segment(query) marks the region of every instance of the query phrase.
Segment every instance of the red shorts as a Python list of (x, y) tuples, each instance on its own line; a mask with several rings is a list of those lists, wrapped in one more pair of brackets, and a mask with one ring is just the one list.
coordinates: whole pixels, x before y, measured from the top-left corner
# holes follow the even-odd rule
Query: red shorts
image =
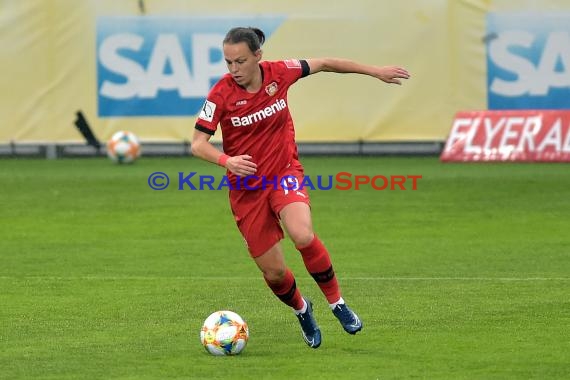
[(286, 177), (287, 185), (269, 186), (265, 189), (249, 190), (230, 190), (229, 196), (231, 208), (237, 225), (244, 239), (249, 252), (252, 257), (259, 257), (284, 237), (279, 218), (279, 213), (286, 205), (297, 202), (302, 202), (310, 205), (310, 200), (306, 188), (300, 188), (295, 184), (301, 184), (304, 176), (303, 169), (299, 161), (295, 161), (277, 177), (280, 179)]

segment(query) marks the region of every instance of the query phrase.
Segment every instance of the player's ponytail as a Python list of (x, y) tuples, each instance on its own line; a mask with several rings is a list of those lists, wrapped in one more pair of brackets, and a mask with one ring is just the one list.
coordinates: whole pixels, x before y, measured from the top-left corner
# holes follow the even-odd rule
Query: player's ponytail
[(252, 27), (238, 27), (230, 29), (226, 35), (223, 41), (224, 44), (235, 44), (239, 43), (244, 42), (248, 45), (249, 49), (253, 52), (259, 50), (265, 41), (265, 35), (263, 31), (258, 28)]
[(251, 29), (257, 36), (259, 41), (259, 45), (260, 47), (264, 44), (265, 40), (265, 35), (263, 31), (261, 29), (253, 27), (248, 28)]

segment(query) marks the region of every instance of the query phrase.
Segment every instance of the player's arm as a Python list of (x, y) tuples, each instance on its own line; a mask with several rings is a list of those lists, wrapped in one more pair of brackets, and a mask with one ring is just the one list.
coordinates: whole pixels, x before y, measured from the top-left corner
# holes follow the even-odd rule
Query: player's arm
[(195, 128), (191, 144), (191, 153), (195, 156), (210, 162), (215, 163), (226, 168), (237, 175), (243, 176), (252, 175), (256, 172), (257, 166), (251, 159), (252, 157), (248, 155), (242, 155), (231, 157), (223, 153), (210, 143), (212, 135), (201, 130)]
[(342, 58), (311, 58), (313, 59), (305, 59), (310, 69), (309, 73), (314, 74), (320, 72), (349, 73), (354, 73), (366, 75), (379, 79), (387, 83), (391, 83), (401, 85), (400, 79), (408, 79), (410, 76), (407, 70), (398, 66), (381, 66), (369, 65)]

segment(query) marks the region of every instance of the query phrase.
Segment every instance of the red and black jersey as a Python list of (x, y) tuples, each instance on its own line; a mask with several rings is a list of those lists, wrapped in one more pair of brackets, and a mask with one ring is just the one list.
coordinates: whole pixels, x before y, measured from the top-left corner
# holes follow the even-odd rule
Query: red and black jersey
[[(287, 96), (288, 88), (300, 78), (309, 75), (309, 66), (305, 60), (285, 60), (272, 62), (266, 61), (260, 63), (263, 78), (260, 90), (256, 93), (249, 93), (234, 81), (230, 74), (224, 75), (211, 89), (196, 123), (196, 129), (213, 135), (219, 123), (222, 132), (224, 152), (231, 156), (246, 154), (252, 156), (252, 161), (258, 165), (256, 176), (270, 178), (277, 176), (292, 160), (297, 158), (297, 150), (295, 142), (293, 121), (289, 110)], [(229, 181), (235, 185), (235, 174), (228, 172)]]

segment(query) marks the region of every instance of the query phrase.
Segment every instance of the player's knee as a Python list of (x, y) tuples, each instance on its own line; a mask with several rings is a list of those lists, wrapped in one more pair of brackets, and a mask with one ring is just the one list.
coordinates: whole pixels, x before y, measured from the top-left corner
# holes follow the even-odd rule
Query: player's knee
[(285, 276), (286, 270), (285, 268), (272, 268), (264, 270), (263, 271), (263, 275), (266, 281), (271, 284), (280, 284), (283, 280)]
[(314, 234), (311, 228), (299, 228), (289, 232), (292, 240), (296, 247), (304, 247), (310, 244), (314, 237)]

